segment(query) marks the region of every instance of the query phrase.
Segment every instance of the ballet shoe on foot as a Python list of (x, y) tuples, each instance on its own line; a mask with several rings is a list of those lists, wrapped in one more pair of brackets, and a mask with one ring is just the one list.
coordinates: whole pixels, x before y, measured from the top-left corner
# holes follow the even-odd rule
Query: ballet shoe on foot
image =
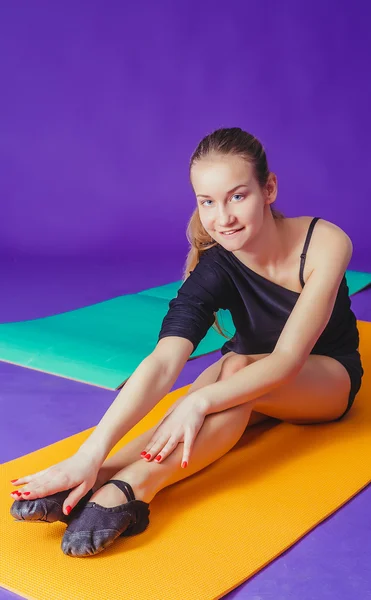
[(46, 522), (51, 523), (59, 521), (66, 523), (68, 525), (72, 516), (81, 509), (94, 493), (92, 489), (83, 497), (80, 500), (68, 516), (63, 513), (63, 503), (73, 489), (69, 489), (41, 498), (30, 500), (18, 500), (14, 501), (10, 509), (10, 513), (16, 520), (23, 521), (27, 521)]
[(89, 501), (81, 511), (72, 518), (63, 536), (61, 547), (64, 554), (77, 557), (91, 556), (100, 552), (112, 544), (116, 538), (136, 535), (144, 531), (149, 526), (149, 504), (140, 500), (136, 500), (131, 485), (120, 480), (111, 479), (102, 485), (113, 483), (126, 495), (128, 502), (114, 507), (104, 507), (94, 502)]

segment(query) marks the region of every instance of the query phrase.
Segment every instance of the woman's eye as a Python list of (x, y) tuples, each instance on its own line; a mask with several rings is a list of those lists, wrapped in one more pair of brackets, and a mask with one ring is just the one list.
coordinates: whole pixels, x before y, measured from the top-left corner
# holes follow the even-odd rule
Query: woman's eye
[[(241, 200), (244, 196), (241, 194), (234, 194), (232, 197), (232, 198), (239, 197)], [(211, 200), (205, 200), (201, 202), (202, 205), (206, 205), (207, 201), (208, 202), (214, 202)], [(211, 206), (209, 205), (207, 205), (207, 206)]]

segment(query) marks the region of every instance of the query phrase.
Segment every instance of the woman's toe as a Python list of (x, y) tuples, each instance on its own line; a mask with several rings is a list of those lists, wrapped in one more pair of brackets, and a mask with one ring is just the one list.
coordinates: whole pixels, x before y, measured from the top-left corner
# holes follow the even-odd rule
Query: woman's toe
[(41, 521), (51, 523), (60, 521), (68, 525), (72, 514), (80, 511), (91, 497), (93, 493), (91, 489), (77, 504), (70, 515), (63, 514), (63, 503), (71, 491), (71, 489), (63, 491), (39, 499), (31, 500), (14, 501), (11, 507), (10, 512), (13, 517), (18, 520), (33, 521)]
[(119, 535), (119, 531), (108, 529), (103, 530), (93, 531), (84, 531), (70, 532), (66, 531), (62, 540), (61, 546), (63, 553), (70, 556), (79, 557), (91, 556), (100, 552), (112, 544)]
[(121, 535), (132, 523), (133, 509), (130, 510), (126, 504), (120, 506), (109, 508), (103, 507), (92, 501), (87, 503), (85, 507), (78, 513), (72, 517), (63, 537), (61, 547), (64, 553), (71, 556), (87, 556), (95, 554), (101, 551), (113, 543), (115, 539)]
[(61, 519), (61, 507), (56, 502), (46, 502), (45, 498), (42, 498), (29, 501), (15, 501), (12, 505), (10, 510), (11, 514), (16, 520), (35, 521), (43, 521), (52, 523)]

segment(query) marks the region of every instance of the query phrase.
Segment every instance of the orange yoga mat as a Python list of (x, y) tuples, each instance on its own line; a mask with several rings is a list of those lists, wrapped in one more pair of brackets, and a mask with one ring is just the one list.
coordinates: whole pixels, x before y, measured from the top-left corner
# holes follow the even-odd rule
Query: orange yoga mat
[[(365, 487), (371, 481), (371, 463), (365, 457), (370, 455), (371, 439), (371, 323), (358, 322), (361, 339), (360, 349), (365, 370), (363, 385), (350, 412), (341, 422), (307, 426), (267, 422), (250, 428), (230, 452), (198, 473), (161, 491), (151, 503), (150, 525), (144, 533), (131, 538), (120, 538), (109, 548), (98, 555), (86, 558), (73, 558), (63, 554), (59, 544), (66, 526), (61, 523), (32, 523), (13, 521), (9, 511), (12, 501), (10, 480), (20, 475), (36, 472), (72, 455), (89, 434), (88, 430), (1, 466), (0, 559), (0, 585), (26, 598), (42, 600), (216, 600), (237, 587), (281, 554)], [(157, 422), (171, 404), (188, 390), (188, 385), (166, 396), (114, 449), (111, 454)]]

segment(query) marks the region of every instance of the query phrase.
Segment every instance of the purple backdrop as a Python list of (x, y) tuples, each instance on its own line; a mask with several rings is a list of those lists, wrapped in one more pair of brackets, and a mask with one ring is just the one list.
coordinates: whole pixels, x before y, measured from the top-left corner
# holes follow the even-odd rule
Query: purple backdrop
[[(184, 230), (195, 203), (188, 180), (188, 160), (199, 140), (217, 127), (240, 126), (258, 136), (265, 145), (270, 163), (279, 180), (278, 208), (288, 215), (319, 215), (336, 223), (352, 237), (354, 253), (350, 268), (371, 271), (368, 190), (371, 84), (368, 74), (371, 51), (369, 28), (370, 7), (365, 2), (313, 1), (305, 6), (295, 1), (225, 2), (195, 0), (139, 3), (87, 0), (55, 2), (35, 0), (31, 3), (0, 3), (0, 268), (2, 276), (0, 322), (41, 317), (179, 279), (188, 246)], [(366, 598), (370, 591), (366, 533), (369, 529), (369, 488), (246, 584), (230, 594), (232, 598), (292, 598)], [(1, 461), (11, 459), (95, 425), (113, 398), (113, 393), (1, 363)], [(187, 364), (177, 386), (189, 384), (215, 357), (209, 356)], [(357, 318), (371, 320), (370, 290), (353, 297)], [(14, 596), (0, 589), (1, 599)]]
[(165, 251), (183, 257), (186, 250), (185, 224), (195, 204), (188, 180), (188, 159), (201, 137), (219, 126), (240, 126), (257, 135), (265, 145), (272, 168), (279, 176), (279, 196), (276, 205), (288, 215), (321, 215), (345, 229), (355, 242), (353, 268), (368, 268), (370, 210), (366, 174), (371, 166), (369, 153), (371, 89), (369, 66), (371, 44), (366, 9), (360, 10), (361, 4), (336, 1), (301, 3), (295, 1), (225, 2), (190, 0), (183, 2), (60, 1), (54, 2), (36, 0), (30, 3), (3, 2), (0, 9), (0, 37), (1, 193), (0, 248), (2, 256), (122, 256), (149, 251), (153, 263)]

